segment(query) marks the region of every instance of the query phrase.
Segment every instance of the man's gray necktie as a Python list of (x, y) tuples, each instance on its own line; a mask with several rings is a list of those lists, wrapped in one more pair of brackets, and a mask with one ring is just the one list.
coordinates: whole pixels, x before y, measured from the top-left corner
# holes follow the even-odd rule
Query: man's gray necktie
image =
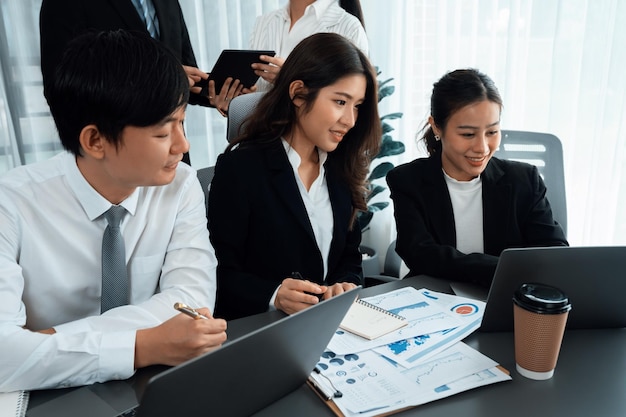
[(155, 11), (153, 7), (149, 7), (146, 3), (146, 0), (140, 0), (140, 5), (143, 11), (143, 17), (148, 31), (153, 38), (158, 39), (158, 31), (157, 27), (155, 23)]
[(126, 212), (125, 208), (121, 206), (112, 206), (104, 214), (108, 224), (104, 232), (102, 244), (102, 284), (101, 307), (101, 313), (118, 306), (129, 304), (129, 286), (125, 258), (125, 249), (123, 237), (120, 230), (120, 223)]

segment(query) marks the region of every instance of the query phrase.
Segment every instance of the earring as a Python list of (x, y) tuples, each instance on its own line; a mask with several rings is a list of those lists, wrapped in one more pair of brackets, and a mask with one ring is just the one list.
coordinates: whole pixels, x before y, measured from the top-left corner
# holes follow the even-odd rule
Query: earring
[(434, 137), (436, 141), (440, 141), (441, 140), (440, 136), (436, 135), (434, 135)]

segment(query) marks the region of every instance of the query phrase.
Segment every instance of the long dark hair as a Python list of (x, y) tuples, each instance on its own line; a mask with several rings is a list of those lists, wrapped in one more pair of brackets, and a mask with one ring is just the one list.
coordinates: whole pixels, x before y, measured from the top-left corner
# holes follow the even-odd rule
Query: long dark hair
[(349, 13), (357, 18), (365, 30), (365, 24), (362, 10), (360, 0), (340, 0), (339, 5), (345, 10)]
[(310, 110), (321, 89), (333, 84), (343, 77), (356, 74), (364, 74), (366, 81), (366, 91), (354, 127), (350, 129), (336, 149), (329, 155), (328, 160), (339, 173), (351, 190), (353, 209), (352, 224), (359, 210), (367, 211), (366, 196), (366, 179), (371, 160), (378, 152), (381, 139), (381, 126), (378, 109), (376, 73), (366, 56), (355, 46), (343, 36), (331, 33), (317, 33), (306, 38), (290, 53), (276, 79), (273, 87), (261, 98), (255, 110), (246, 121), (242, 133), (227, 146), (227, 152), (237, 148), (245, 148), (273, 143), (292, 130), (297, 121), (297, 109), (290, 96), (289, 89), (292, 81), (301, 80), (306, 88), (296, 96), (304, 102), (303, 108), (305, 112)]
[[(459, 69), (446, 74), (434, 84), (431, 99), (431, 115), (436, 126), (443, 131), (451, 116), (460, 109), (470, 104), (485, 100), (497, 103), (502, 109), (503, 103), (501, 97), (492, 79), (488, 76), (475, 69)], [(441, 142), (436, 140), (432, 127), (427, 122), (423, 128), (424, 134), (422, 138), (426, 145), (429, 155), (441, 153)]]

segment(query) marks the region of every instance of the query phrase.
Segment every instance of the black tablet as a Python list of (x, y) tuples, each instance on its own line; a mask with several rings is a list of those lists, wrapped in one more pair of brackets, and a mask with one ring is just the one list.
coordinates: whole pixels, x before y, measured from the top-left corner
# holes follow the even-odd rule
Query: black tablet
[(275, 56), (275, 51), (267, 50), (236, 50), (228, 49), (222, 51), (211, 72), (208, 80), (201, 80), (195, 85), (202, 87), (202, 95), (208, 95), (208, 81), (215, 80), (215, 91), (218, 95), (223, 84), (228, 77), (232, 77), (240, 80), (244, 87), (249, 88), (253, 86), (259, 78), (251, 67), (252, 64), (262, 62), (259, 57), (261, 55)]

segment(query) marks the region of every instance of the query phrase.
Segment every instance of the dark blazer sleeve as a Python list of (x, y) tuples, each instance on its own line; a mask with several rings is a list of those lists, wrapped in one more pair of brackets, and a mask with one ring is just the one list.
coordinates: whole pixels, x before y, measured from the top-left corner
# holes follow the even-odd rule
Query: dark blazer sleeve
[(520, 247), (567, 246), (568, 242), (560, 225), (554, 219), (549, 201), (546, 196), (546, 187), (536, 167), (525, 163), (492, 158), (483, 175), (483, 201), (484, 217), (485, 251), (499, 255), (505, 248)]
[[(267, 311), (271, 297), (282, 281), (296, 271), (300, 272), (305, 279), (322, 284), (324, 280), (323, 273), (323, 261), (291, 167), (280, 142), (268, 148), (238, 149), (219, 156), (210, 189), (208, 205), (208, 226), (211, 240), (218, 260), (217, 277), (218, 286), (215, 315), (229, 320), (249, 315)], [(360, 231), (356, 230), (348, 233), (344, 227), (335, 227), (329, 258), (328, 283), (343, 282), (360, 282), (361, 277), (359, 248)], [(337, 205), (330, 198), (335, 218), (343, 217), (340, 213), (348, 213), (349, 209), (336, 210)], [(349, 218), (341, 220), (347, 226)], [(340, 191), (342, 187), (336, 187), (333, 192)]]
[(483, 175), (483, 219), (485, 253), (475, 253), (465, 254), (457, 250), (454, 217), (450, 198), (439, 160), (433, 157), (414, 161), (396, 168), (386, 176), (393, 200), (397, 231), (397, 251), (410, 269), (410, 275), (424, 274), (451, 280), (466, 281), (486, 286), (490, 285), (500, 254), (504, 249), (514, 247), (568, 245), (560, 226), (553, 219), (545, 194), (545, 188), (535, 168), (528, 165), (492, 159)]
[[(160, 35), (161, 42), (170, 48), (178, 58), (182, 65), (197, 67), (197, 63), (190, 39), (188, 30), (181, 7), (177, 0), (153, 0), (153, 2), (161, 30)], [(189, 103), (193, 105), (198, 105), (210, 107), (210, 102), (207, 96), (195, 93), (190, 93)]]

